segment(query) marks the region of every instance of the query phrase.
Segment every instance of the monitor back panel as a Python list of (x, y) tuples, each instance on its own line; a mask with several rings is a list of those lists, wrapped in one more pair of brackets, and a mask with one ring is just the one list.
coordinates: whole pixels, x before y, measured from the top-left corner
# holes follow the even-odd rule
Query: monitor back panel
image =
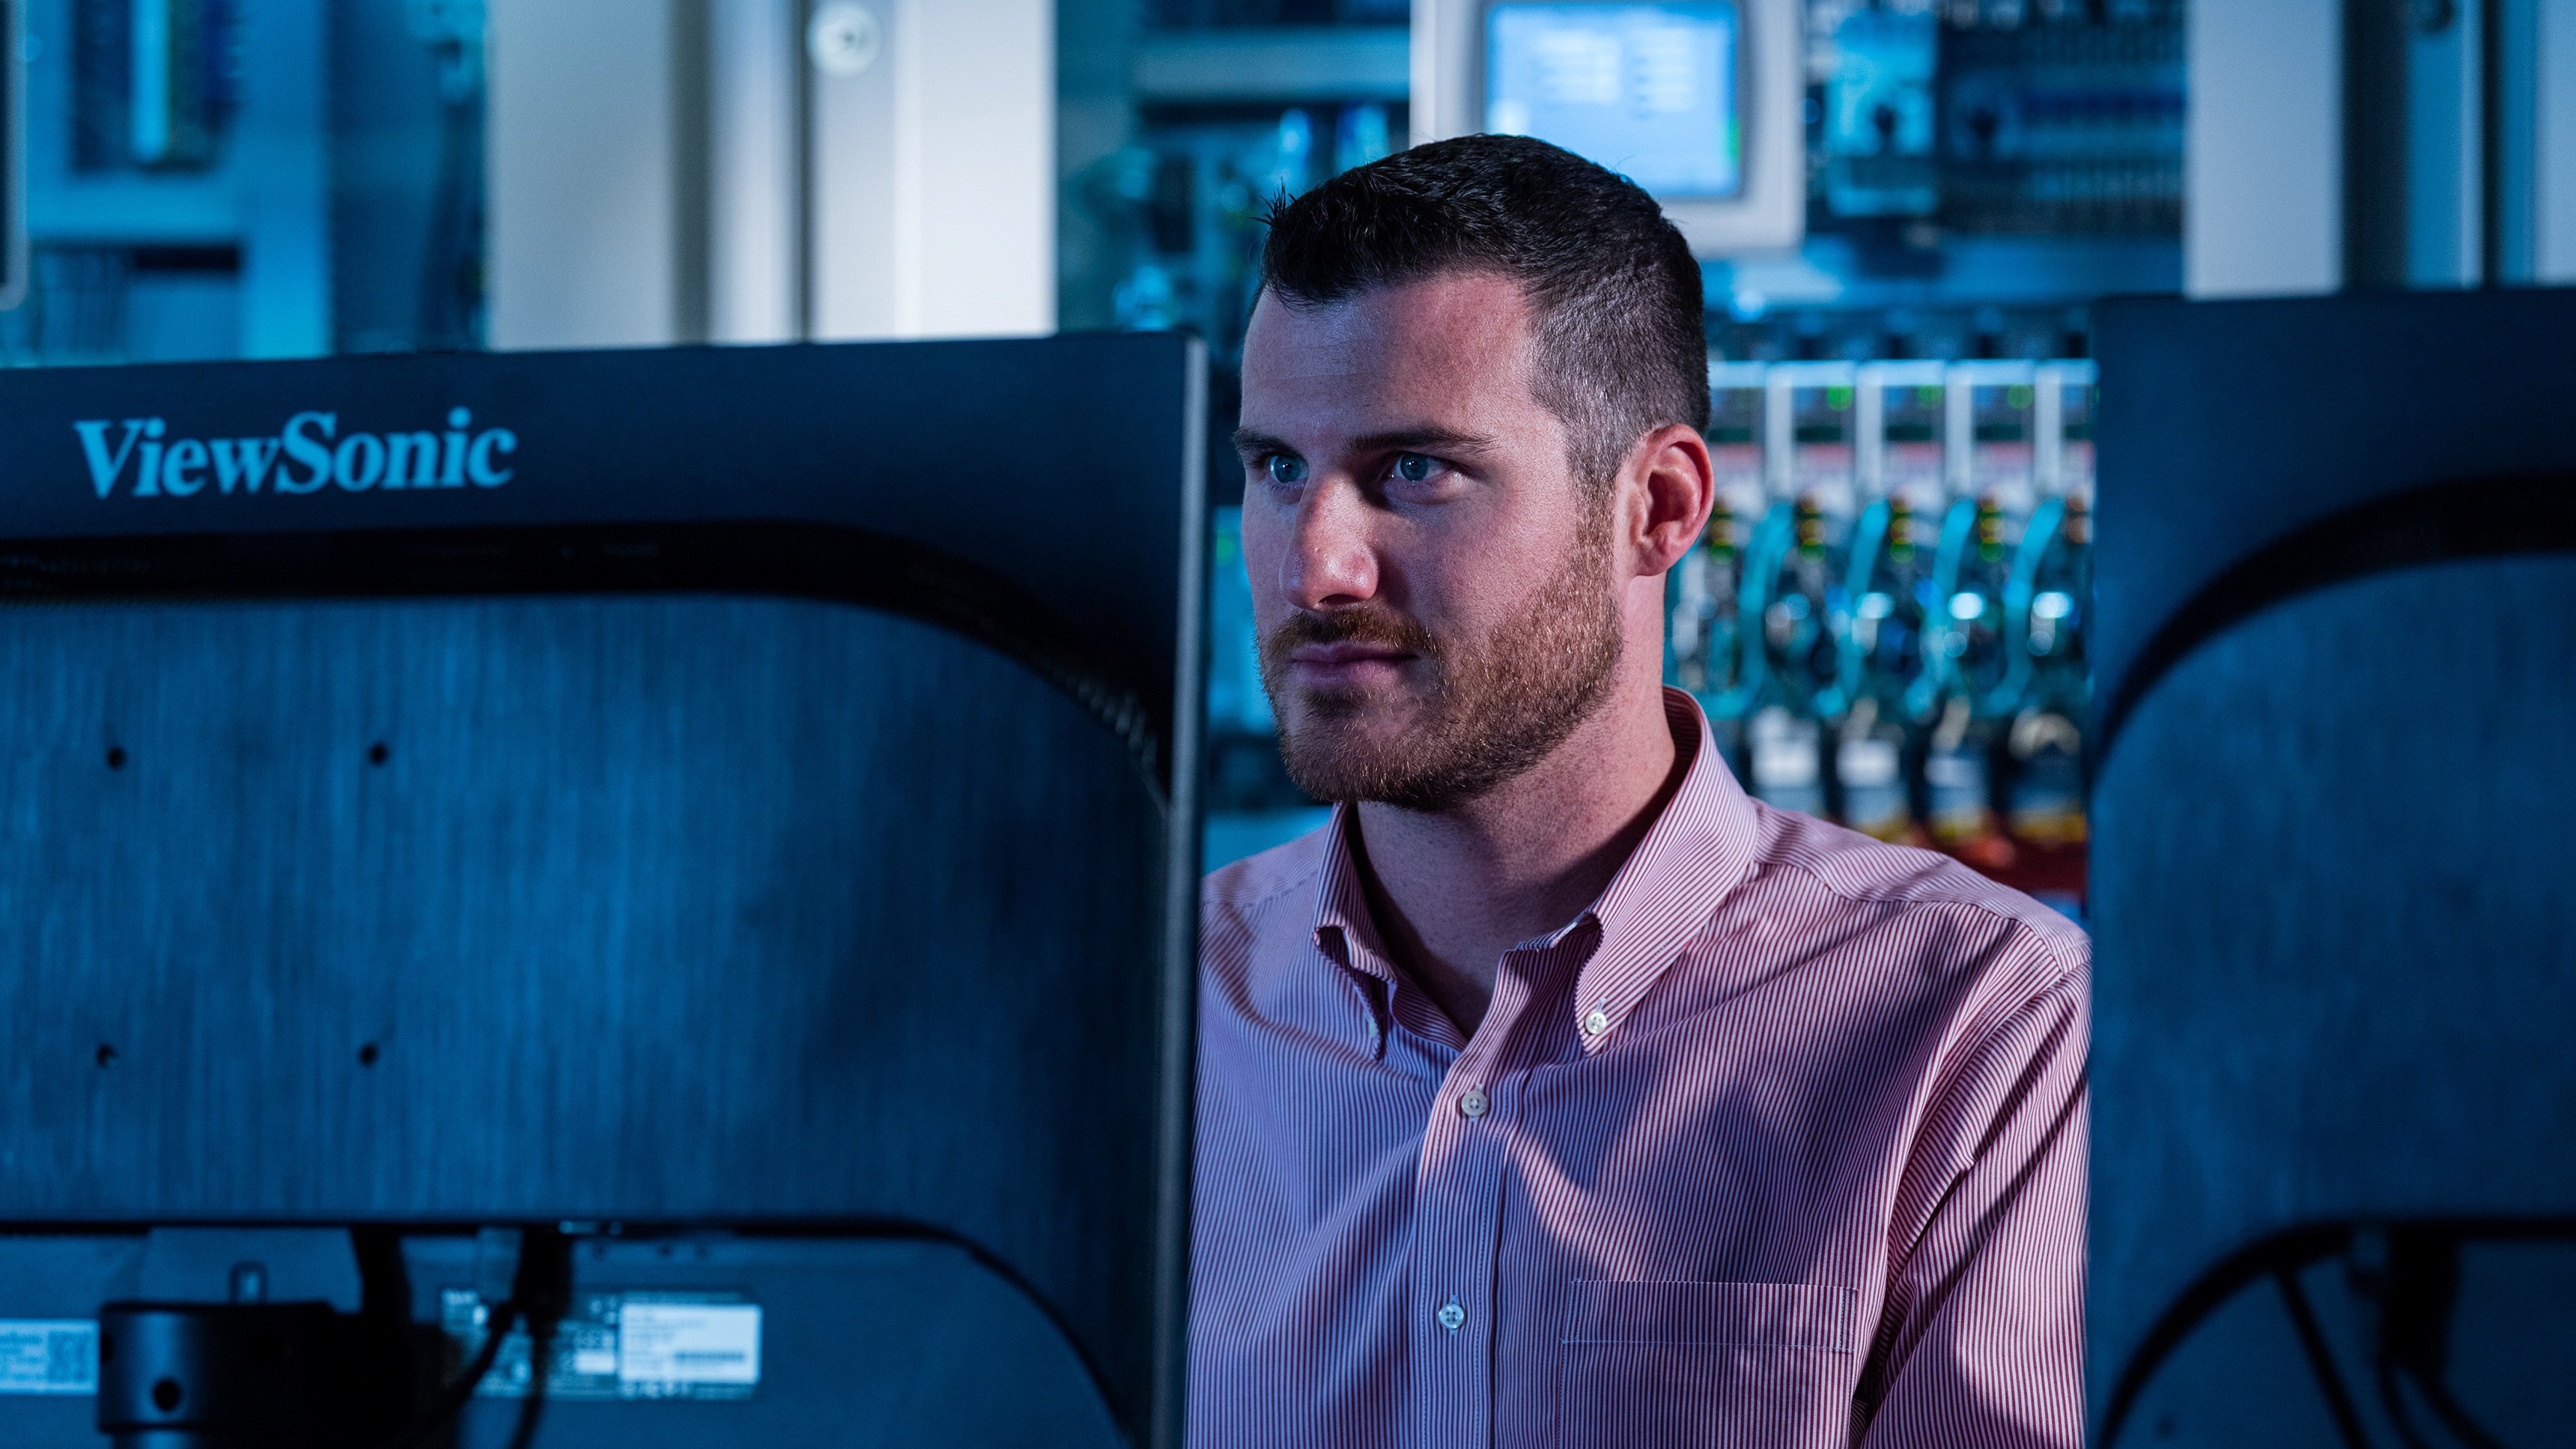
[(0, 1214), (22, 1223), (455, 1221), (934, 1227), (1009, 1265), (1094, 1353), (1121, 1409), (1133, 1413), (1145, 1386), (1154, 1141), (1155, 999), (1163, 942), (1164, 805), (1143, 763), (1099, 716), (1000, 652), (921, 622), (821, 600), (650, 596), (54, 605), (10, 610), (0, 654), (0, 1018), (11, 1022)]
[[(2576, 909), (2558, 841), (2576, 807), (2567, 672), (2576, 648), (2576, 435), (2565, 424), (2576, 291), (2115, 304), (2102, 312), (2103, 467), (2092, 915), (2096, 946), (2089, 1369), (2096, 1427), (2127, 1442), (2345, 1443), (2309, 1372), (2342, 1354), (2360, 1422), (2375, 1419), (2367, 1358), (2407, 1338), (2448, 1346), (2461, 1390), (2509, 1443), (2517, 1414), (2564, 1422), (2531, 1393), (2570, 1342), (2560, 1285), (2576, 1270), (2576, 1176), (2567, 1153), (2532, 1149), (2576, 1134), (2576, 1077), (2558, 1040), (2576, 967)], [(2464, 1245), (2446, 1297), (2371, 1299), (2371, 1244), (2410, 1231)], [(2284, 1305), (2298, 1284), (2324, 1328), (2304, 1339)], [(2392, 1423), (2357, 1431), (2372, 1442), (2410, 1440)]]

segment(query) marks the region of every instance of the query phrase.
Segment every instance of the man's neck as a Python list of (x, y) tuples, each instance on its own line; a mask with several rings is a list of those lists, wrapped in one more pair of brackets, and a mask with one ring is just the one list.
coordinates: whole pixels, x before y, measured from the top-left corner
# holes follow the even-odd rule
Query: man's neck
[(1624, 687), (1536, 767), (1477, 800), (1450, 812), (1420, 813), (1370, 801), (1359, 804), (1352, 850), (1385, 949), (1470, 1037), (1491, 1000), (1502, 953), (1523, 941), (1563, 926), (1594, 902), (1640, 843), (1685, 773), (1691, 756), (1677, 744), (1656, 684)]

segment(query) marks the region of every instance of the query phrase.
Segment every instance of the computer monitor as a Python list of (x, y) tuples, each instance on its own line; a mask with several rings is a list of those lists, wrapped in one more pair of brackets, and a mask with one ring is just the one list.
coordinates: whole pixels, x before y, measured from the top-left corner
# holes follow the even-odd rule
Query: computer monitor
[(1702, 256), (1792, 248), (1803, 234), (1802, 19), (1794, 0), (1422, 0), (1414, 6), (1414, 117), (1416, 142), (1479, 131), (1530, 135), (1556, 143), (1622, 173), (1656, 196)]
[(2576, 1068), (2564, 1046), (2576, 968), (2576, 902), (2560, 841), (2576, 815), (2576, 758), (2567, 750), (2576, 679), (2576, 433), (2568, 427), (2576, 291), (2508, 289), (2221, 302), (2119, 300), (2098, 311), (2100, 503), (2089, 883), (2094, 942), (2088, 1396), (2100, 1449), (2181, 1444), (2540, 1444), (2563, 1436), (2576, 1325), (2565, 1306), (2576, 1263)]
[[(0, 672), (0, 1259), (0, 1438), (25, 1449), (89, 1449), (112, 1421), (134, 1442), (291, 1442), (269, 1374), (377, 1385), (409, 1423), (484, 1362), (456, 1444), (499, 1444), (533, 1401), (550, 1445), (1177, 1444), (1194, 925), (1204, 400), (1201, 350), (1178, 336), (446, 357), (442, 355), (0, 374)], [(358, 1342), (409, 1345), (366, 1376), (323, 1371)]]

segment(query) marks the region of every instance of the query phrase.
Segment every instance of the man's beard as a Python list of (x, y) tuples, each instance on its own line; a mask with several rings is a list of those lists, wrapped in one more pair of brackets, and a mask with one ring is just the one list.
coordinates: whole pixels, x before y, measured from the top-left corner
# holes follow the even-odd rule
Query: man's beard
[[(1441, 639), (1413, 619), (1371, 609), (1293, 614), (1262, 642), (1261, 673), (1279, 722), (1281, 755), (1293, 782), (1316, 799), (1378, 801), (1416, 812), (1443, 812), (1480, 798), (1538, 765), (1599, 708), (1622, 654), (1619, 616), (1608, 590), (1608, 518), (1588, 519), (1563, 566), (1480, 640)], [(1418, 656), (1406, 669), (1430, 672), (1427, 691), (1384, 701), (1417, 700), (1415, 714), (1377, 737), (1370, 730), (1373, 699), (1363, 691), (1301, 688), (1289, 675), (1289, 654), (1298, 647), (1344, 642), (1382, 644)]]

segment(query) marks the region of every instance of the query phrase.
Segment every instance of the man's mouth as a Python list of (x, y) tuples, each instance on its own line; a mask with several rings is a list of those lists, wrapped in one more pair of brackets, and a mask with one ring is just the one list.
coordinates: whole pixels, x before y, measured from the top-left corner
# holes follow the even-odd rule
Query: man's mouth
[(1288, 652), (1287, 660), (1291, 674), (1299, 683), (1316, 688), (1334, 688), (1358, 686), (1395, 676), (1407, 664), (1419, 657), (1414, 652), (1382, 643), (1347, 641), (1325, 644), (1303, 644)]

